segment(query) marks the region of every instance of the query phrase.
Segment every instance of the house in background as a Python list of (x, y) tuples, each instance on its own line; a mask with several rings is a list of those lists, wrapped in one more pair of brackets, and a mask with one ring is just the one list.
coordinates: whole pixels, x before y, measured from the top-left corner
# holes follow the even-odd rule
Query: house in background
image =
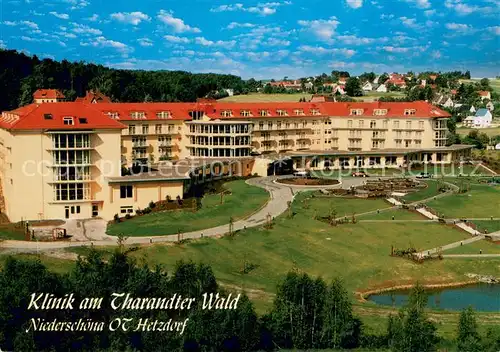
[(224, 89), (224, 90), (228, 95), (229, 96), (234, 96), (234, 90), (232, 89)]
[(41, 103), (50, 103), (61, 102), (65, 101), (65, 97), (63, 93), (58, 90), (54, 89), (37, 89), (33, 95), (33, 102), (38, 104)]
[(475, 113), (476, 112), (476, 108), (472, 105), (469, 111), (472, 113)]
[(362, 90), (365, 91), (371, 91), (375, 88), (373, 88), (373, 84), (369, 82), (367, 82), (362, 86)]
[(381, 84), (376, 90), (377, 92), (386, 93), (387, 93), (388, 90), (386, 85), (385, 84)]
[(491, 100), (491, 92), (487, 91), (479, 91), (480, 98), (484, 101), (486, 99)]
[(492, 101), (490, 101), (486, 104), (486, 108), (490, 111), (494, 111), (494, 105)]
[(476, 112), (475, 116), (471, 116), (467, 117), (464, 121), (464, 127), (477, 128), (486, 128), (491, 127), (492, 117), (492, 116), (491, 112), (487, 109), (480, 109)]
[(80, 102), (92, 104), (99, 103), (112, 103), (111, 99), (100, 92), (99, 91), (89, 90), (91, 91), (87, 91), (85, 96), (83, 97), (77, 97), (74, 102)]

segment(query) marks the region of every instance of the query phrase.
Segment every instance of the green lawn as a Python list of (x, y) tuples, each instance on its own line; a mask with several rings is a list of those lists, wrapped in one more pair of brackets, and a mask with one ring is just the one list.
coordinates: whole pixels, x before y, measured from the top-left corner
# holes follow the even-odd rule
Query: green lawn
[(443, 214), (447, 218), (487, 218), (491, 216), (496, 217), (500, 217), (500, 189), (497, 187), (493, 187), (486, 185), (481, 185), (471, 184), (471, 191), (463, 194), (455, 194), (430, 201), (427, 205), (438, 212)]
[(448, 250), (444, 251), (443, 254), (479, 254), (481, 250), (483, 254), (500, 254), (500, 245), (486, 240), (483, 240), (468, 244)]
[(500, 231), (500, 220), (487, 221), (478, 220), (473, 221), (473, 223), (477, 226), (479, 230), (483, 232), (485, 230), (489, 233)]
[(409, 193), (401, 198), (407, 202), (405, 203), (411, 203), (421, 201), (435, 196), (441, 194), (438, 189), (438, 184), (439, 183), (434, 180), (425, 180), (421, 181), (426, 184), (427, 186), (428, 187), (421, 189), (417, 192)]
[(301, 93), (279, 94), (252, 93), (247, 95), (236, 95), (231, 97), (227, 97), (219, 100), (219, 101), (224, 102), (299, 102), (300, 98), (305, 98), (307, 102), (312, 98), (312, 94)]
[[(407, 210), (397, 209), (391, 210), (383, 211), (377, 214), (370, 214), (359, 216), (359, 220), (391, 220), (394, 215), (394, 220), (429, 220), (419, 213)], [(392, 224), (387, 224), (390, 225)]]
[[(15, 259), (28, 260), (40, 260), (50, 271), (60, 273), (66, 273), (74, 267), (75, 262), (70, 260), (54, 258), (49, 256), (32, 254), (15, 254)], [(0, 269), (2, 269), (8, 256), (4, 255), (0, 250)]]
[(404, 92), (389, 92), (385, 93), (381, 92), (372, 91), (370, 92), (364, 92), (364, 95), (360, 97), (355, 97), (354, 99), (358, 101), (373, 101), (377, 100), (382, 97), (396, 97), (394, 98), (406, 96)]
[(443, 176), (448, 177), (456, 177), (461, 174), (466, 175), (471, 175), (475, 176), (480, 175), (491, 175), (491, 172), (480, 166), (474, 165), (443, 165), (443, 166), (434, 164), (436, 165), (426, 165), (422, 167), (415, 167), (410, 170), (411, 171), (406, 173), (412, 175), (417, 175), (422, 172), (426, 172), (431, 174), (437, 177)]
[(198, 212), (184, 211), (158, 212), (131, 219), (120, 223), (110, 223), (107, 230), (108, 235), (117, 235), (121, 233), (127, 236), (154, 236), (174, 234), (181, 232), (187, 232), (194, 231), (226, 224), (229, 222), (230, 217), (236, 220), (249, 215), (263, 206), (267, 201), (269, 197), (268, 193), (263, 189), (246, 184), (244, 180), (239, 180), (226, 183), (225, 187), (232, 192), (230, 195), (225, 195), (223, 204), (220, 204), (221, 195), (208, 195), (203, 198), (202, 203), (202, 207)]
[[(500, 94), (500, 80), (498, 79), (489, 79), (490, 83), (490, 85), (493, 89), (495, 91)], [(480, 81), (482, 79), (471, 79), (469, 80), (460, 80), (461, 82), (468, 83), (476, 83)]]
[(457, 133), (463, 136), (468, 135), (472, 130), (477, 131), (481, 133), (485, 133), (489, 136), (491, 137), (495, 136), (500, 135), (500, 127), (492, 127), (488, 128), (475, 129), (465, 128), (457, 128)]
[(3, 224), (1, 225), (0, 226), (0, 240), (25, 240), (25, 236), (24, 229), (22, 226), (17, 228), (15, 224)]

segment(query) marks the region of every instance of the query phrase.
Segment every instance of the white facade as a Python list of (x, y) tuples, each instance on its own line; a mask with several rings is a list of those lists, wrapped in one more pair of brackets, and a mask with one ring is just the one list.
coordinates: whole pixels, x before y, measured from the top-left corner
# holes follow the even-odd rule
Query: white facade
[(385, 93), (389, 90), (387, 90), (387, 86), (383, 84), (382, 84), (377, 88), (377, 92), (381, 92)]
[(373, 90), (373, 86), (370, 82), (366, 82), (363, 86), (363, 88), (362, 86), (363, 91), (371, 91)]

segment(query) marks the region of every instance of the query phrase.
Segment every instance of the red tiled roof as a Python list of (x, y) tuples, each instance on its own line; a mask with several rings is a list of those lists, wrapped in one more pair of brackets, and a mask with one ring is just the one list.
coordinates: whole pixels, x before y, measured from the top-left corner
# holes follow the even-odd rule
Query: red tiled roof
[(110, 103), (112, 102), (110, 98), (101, 93), (97, 91), (95, 91), (95, 92), (91, 90), (92, 91), (87, 91), (85, 96), (76, 98), (75, 102), (94, 103)]
[(64, 99), (65, 97), (59, 90), (53, 89), (38, 89), (33, 95), (34, 99)]
[[(126, 127), (119, 122), (114, 120), (94, 109), (90, 105), (72, 102), (62, 102), (58, 103), (31, 104), (9, 112), (3, 112), (0, 121), (0, 126), (5, 129), (14, 130), (51, 129), (76, 130), (87, 129), (122, 129)], [(63, 117), (73, 117), (74, 125), (65, 125), (63, 121)]]
[(482, 96), (489, 96), (490, 94), (490, 92), (488, 91), (479, 91), (479, 95)]
[(101, 103), (92, 105), (92, 108), (100, 111), (105, 114), (112, 113), (118, 113), (119, 120), (136, 120), (131, 117), (131, 113), (136, 112), (145, 112), (145, 119), (141, 120), (157, 120), (156, 114), (162, 112), (169, 112), (172, 117), (166, 120), (192, 120), (188, 113), (191, 111), (199, 111), (210, 112), (213, 108), (214, 103), (211, 101), (202, 101), (195, 103)]

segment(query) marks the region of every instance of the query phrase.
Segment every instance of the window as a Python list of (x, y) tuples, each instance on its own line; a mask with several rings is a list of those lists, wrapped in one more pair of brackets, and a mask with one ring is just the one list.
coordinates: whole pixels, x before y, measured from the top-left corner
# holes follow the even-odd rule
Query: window
[(123, 185), (121, 186), (120, 187), (120, 198), (124, 199), (127, 198), (132, 198), (133, 196), (133, 186), (131, 185)]
[(169, 111), (161, 111), (156, 113), (156, 117), (159, 119), (167, 119), (171, 118), (171, 112)]
[[(54, 185), (54, 199), (57, 201), (80, 200), (86, 200), (90, 199), (90, 187), (88, 184), (78, 183), (65, 183), (63, 184), (58, 184)], [(79, 210), (80, 209), (74, 209)]]
[(124, 206), (120, 207), (120, 213), (123, 214), (129, 214), (133, 213), (133, 207), (131, 206)]
[(396, 143), (396, 147), (401, 148), (402, 142), (401, 140), (397, 140), (395, 141)]
[(363, 109), (351, 109), (350, 111), (350, 115), (362, 115), (364, 111)]
[(299, 116), (303, 116), (304, 114), (304, 110), (302, 109), (295, 109), (294, 111), (294, 115)]
[(416, 110), (414, 109), (405, 109), (404, 114), (405, 115), (414, 115), (416, 114)]
[(129, 133), (130, 135), (134, 135), (136, 132), (135, 125), (129, 125)]
[(161, 134), (162, 132), (162, 125), (160, 124), (156, 124), (155, 127), (155, 133), (157, 134)]
[(145, 119), (145, 113), (142, 111), (134, 111), (130, 113), (131, 118), (136, 119)]
[(81, 117), (80, 119), (79, 117), (79, 123), (82, 124), (87, 124), (88, 120), (87, 122), (87, 118), (85, 118)]
[(353, 120), (348, 120), (348, 127), (352, 127), (353, 125)]
[(378, 116), (382, 116), (387, 114), (387, 110), (385, 109), (374, 109), (374, 115)]
[(388, 128), (388, 122), (389, 121), (385, 120), (383, 122), (383, 128), (386, 129)]
[(406, 121), (406, 129), (411, 129), (412, 127), (412, 121)]
[(250, 117), (251, 115), (251, 114), (249, 110), (241, 110), (241, 113), (240, 111), (241, 116), (246, 117)]
[(286, 110), (282, 110), (278, 109), (277, 111), (277, 115), (280, 116), (287, 116), (288, 114)]
[(421, 140), (415, 140), (414, 142), (416, 147), (421, 147)]
[(320, 109), (311, 109), (311, 115), (312, 115), (316, 116), (321, 114), (319, 110)]
[(262, 116), (269, 116), (269, 112), (266, 110), (259, 110), (259, 115)]
[(376, 122), (377, 121), (374, 120), (370, 121), (370, 128), (376, 128)]
[(394, 121), (393, 122), (393, 127), (395, 128), (399, 128), (399, 122), (400, 121), (396, 120)]
[(73, 117), (63, 117), (63, 121), (64, 125), (74, 125), (74, 121)]
[(424, 121), (419, 121), (419, 129), (424, 129)]
[(148, 134), (149, 129), (149, 125), (144, 124), (143, 126), (142, 124), (142, 134)]
[(108, 112), (107, 114), (110, 118), (115, 119), (119, 119), (119, 115), (118, 112)]
[(363, 128), (364, 126), (364, 120), (359, 120), (358, 123), (359, 128)]
[(259, 122), (259, 128), (261, 131), (264, 127), (264, 123), (263, 122)]
[(221, 116), (224, 117), (232, 117), (232, 111), (230, 110), (224, 110), (222, 111), (221, 112)]
[(405, 140), (405, 147), (408, 148), (411, 146), (411, 140)]
[(44, 119), (47, 120), (52, 120), (53, 118), (52, 114), (48, 113), (50, 114), (44, 114)]

